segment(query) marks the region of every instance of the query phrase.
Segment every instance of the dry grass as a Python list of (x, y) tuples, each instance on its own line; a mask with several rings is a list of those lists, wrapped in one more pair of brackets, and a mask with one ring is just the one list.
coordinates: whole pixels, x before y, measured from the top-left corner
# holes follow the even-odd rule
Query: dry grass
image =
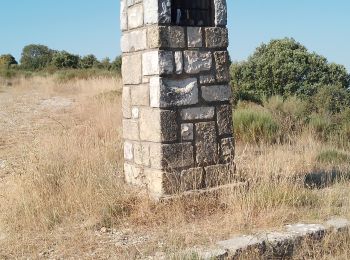
[[(341, 180), (329, 187), (322, 189), (307, 189), (300, 176), (322, 170), (329, 171), (336, 167), (338, 172), (349, 172), (349, 164), (335, 165), (317, 163), (319, 152), (333, 147), (314, 140), (311, 134), (306, 133), (295, 138), (290, 144), (265, 146), (238, 144), (236, 161), (239, 173), (251, 181), (249, 190), (239, 189), (216, 198), (209, 197), (176, 201), (168, 204), (154, 204), (144, 192), (127, 186), (122, 181), (121, 165), (122, 161), (120, 98), (121, 87), (118, 79), (95, 79), (74, 81), (61, 84), (49, 78), (15, 79), (11, 87), (0, 86), (0, 162), (6, 162), (6, 166), (0, 169), (0, 258), (54, 258), (105, 259), (109, 258), (124, 259), (141, 258), (159, 251), (167, 253), (198, 244), (209, 244), (219, 239), (225, 239), (234, 234), (277, 228), (291, 222), (322, 220), (334, 215), (349, 216), (349, 183)], [(341, 254), (348, 252), (341, 249)]]

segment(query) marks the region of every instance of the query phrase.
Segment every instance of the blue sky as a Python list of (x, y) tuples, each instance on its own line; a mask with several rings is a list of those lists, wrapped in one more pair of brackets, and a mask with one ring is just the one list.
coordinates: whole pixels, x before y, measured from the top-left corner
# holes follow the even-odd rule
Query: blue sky
[[(18, 59), (24, 45), (32, 43), (41, 43), (58, 50), (65, 50), (82, 55), (93, 53), (100, 58), (109, 57), (113, 58), (120, 53), (119, 8), (120, 0), (1, 0), (0, 7), (1, 12), (0, 19), (1, 32), (0, 45), (0, 54), (11, 53)], [(292, 37), (304, 44), (309, 49), (325, 56), (332, 62), (343, 64), (350, 70), (350, 0), (227, 0), (229, 12), (230, 48), (230, 54), (233, 60), (242, 60), (247, 58), (261, 42), (267, 42), (273, 38)]]

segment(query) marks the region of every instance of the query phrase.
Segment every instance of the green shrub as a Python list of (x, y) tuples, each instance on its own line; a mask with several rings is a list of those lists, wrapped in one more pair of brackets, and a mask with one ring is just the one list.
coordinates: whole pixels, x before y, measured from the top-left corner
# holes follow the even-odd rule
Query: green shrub
[(331, 120), (327, 117), (323, 115), (317, 114), (312, 114), (310, 118), (309, 123), (308, 125), (310, 130), (320, 139), (323, 140), (327, 140), (331, 131), (333, 126)]
[(270, 113), (264, 110), (253, 107), (249, 108), (239, 108), (235, 110), (234, 115), (234, 128), (236, 139), (244, 142), (255, 143), (271, 143), (277, 141), (279, 138), (279, 131), (280, 127), (276, 121)]
[(343, 152), (342, 152), (332, 149), (328, 150), (325, 150), (320, 152), (316, 158), (318, 162), (323, 163), (337, 164), (346, 163), (350, 161), (350, 156), (347, 154)]
[(332, 85), (328, 86), (324, 86), (320, 88), (316, 94), (313, 99), (315, 106), (316, 110), (318, 113), (334, 115), (340, 113), (350, 106), (350, 94), (349, 90), (348, 90), (343, 87)]

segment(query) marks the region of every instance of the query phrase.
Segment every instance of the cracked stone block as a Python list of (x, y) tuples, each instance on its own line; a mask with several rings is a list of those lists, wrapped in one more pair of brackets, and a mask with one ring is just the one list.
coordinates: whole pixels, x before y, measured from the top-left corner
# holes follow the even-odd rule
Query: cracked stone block
[(124, 119), (123, 122), (123, 138), (129, 140), (139, 140), (139, 127), (138, 122), (137, 120), (129, 119)]
[(133, 148), (133, 144), (130, 142), (125, 142), (124, 145), (124, 159), (127, 160), (132, 161), (134, 158)]
[(148, 166), (150, 166), (150, 144), (148, 143), (140, 142), (136, 142), (138, 143), (134, 143), (134, 162), (139, 165)]
[(187, 141), (192, 141), (194, 138), (194, 125), (191, 123), (186, 123), (181, 125), (181, 134), (182, 140)]
[(182, 51), (176, 51), (174, 56), (175, 60), (175, 73), (178, 74), (182, 74), (183, 70), (183, 55)]
[(232, 136), (233, 132), (233, 127), (232, 110), (232, 106), (230, 105), (222, 105), (217, 108), (217, 120), (219, 135), (228, 135)]
[(143, 185), (143, 173), (141, 168), (137, 167), (134, 165), (127, 163), (124, 164), (124, 169), (125, 179), (127, 183), (135, 185)]
[(219, 164), (215, 165), (212, 165), (205, 168), (206, 176), (205, 182), (207, 188), (211, 187), (215, 187), (228, 184), (234, 182), (235, 178), (233, 170), (233, 166), (230, 164)]
[(151, 106), (154, 107), (164, 108), (168, 107), (189, 105), (198, 104), (198, 89), (197, 78), (178, 79), (180, 80), (156, 77), (152, 77), (150, 81), (150, 98)]
[(227, 48), (228, 46), (228, 33), (227, 28), (215, 27), (208, 27), (210, 28), (205, 28), (205, 35), (206, 47), (209, 48)]
[(202, 47), (202, 28), (200, 27), (188, 27), (187, 30), (187, 35), (188, 47)]
[(231, 138), (225, 138), (221, 140), (221, 161), (224, 163), (229, 163), (233, 161), (234, 155), (234, 150), (235, 152), (234, 145), (234, 138), (230, 137)]
[(181, 112), (181, 116), (182, 120), (188, 121), (195, 120), (213, 119), (215, 115), (215, 108), (213, 107), (194, 107), (192, 108), (182, 109)]
[(210, 102), (223, 101), (228, 101), (231, 99), (232, 95), (232, 91), (230, 86), (228, 85), (215, 85), (211, 86), (203, 86), (201, 87), (202, 93), (202, 98), (206, 101)]
[(140, 29), (134, 31), (128, 32), (124, 32), (121, 38), (121, 49), (123, 53), (135, 52), (136, 51), (145, 50), (147, 47), (147, 39), (146, 30), (144, 29)]
[(199, 166), (204, 166), (218, 163), (219, 156), (218, 155), (218, 147), (216, 133), (216, 126), (215, 122), (204, 122), (200, 123), (195, 123), (195, 134), (196, 156), (196, 161)]
[(226, 0), (214, 0), (215, 19), (215, 25), (220, 26), (226, 26), (227, 24), (227, 9)]
[(129, 29), (133, 29), (139, 27), (141, 27), (143, 24), (143, 5), (134, 5), (136, 6), (129, 7), (128, 10), (128, 27)]
[(143, 52), (142, 59), (142, 66), (143, 76), (158, 75), (168, 74), (172, 74), (174, 70), (173, 57), (173, 53), (170, 51), (152, 51), (144, 53)]
[(212, 55), (210, 51), (184, 51), (184, 68), (186, 73), (191, 74), (195, 74), (199, 73), (203, 71), (208, 71), (212, 68), (213, 58), (212, 60)]
[(202, 188), (202, 185), (204, 172), (203, 168), (191, 168), (193, 169), (184, 170), (180, 173), (176, 172), (170, 172), (165, 174), (164, 181), (164, 192), (167, 194), (174, 194), (192, 190), (197, 190)]
[(142, 141), (159, 142), (168, 142), (177, 140), (177, 136), (178, 126), (176, 120), (176, 111), (154, 109), (150, 108), (140, 108), (140, 137)]
[(122, 60), (123, 66), (122, 64), (123, 83), (127, 85), (129, 84), (132, 85), (140, 84), (142, 80), (141, 65), (141, 54), (131, 54), (133, 55), (123, 56)]
[(218, 52), (214, 52), (214, 56), (216, 67), (216, 78), (218, 82), (229, 82), (230, 78), (228, 63), (229, 61), (228, 52), (226, 51), (216, 51)]
[(185, 48), (186, 44), (185, 39), (185, 34), (184, 29), (183, 27), (175, 26), (150, 26), (147, 31), (147, 35), (148, 47), (151, 48)]
[(165, 144), (161, 145), (162, 149), (162, 164), (163, 168), (169, 170), (186, 167), (192, 167), (194, 164), (194, 150), (192, 144), (193, 143), (178, 143), (176, 144)]

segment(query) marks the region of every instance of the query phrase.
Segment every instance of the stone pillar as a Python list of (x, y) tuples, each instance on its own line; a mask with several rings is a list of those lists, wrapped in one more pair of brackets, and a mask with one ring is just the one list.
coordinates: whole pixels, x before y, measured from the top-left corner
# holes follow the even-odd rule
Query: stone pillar
[[(187, 191), (210, 188), (235, 182), (233, 156), (234, 158), (234, 142), (232, 132), (232, 124), (231, 89), (229, 85), (228, 51), (228, 32), (226, 28), (226, 0), (193, 0), (189, 1), (163, 0), (121, 0), (121, 22), (122, 34), (121, 45), (123, 56), (123, 130), (125, 163), (124, 168), (126, 181), (131, 184), (147, 187), (154, 197), (162, 197)], [(206, 14), (194, 8), (210, 5)], [(183, 9), (193, 7), (193, 10)]]

